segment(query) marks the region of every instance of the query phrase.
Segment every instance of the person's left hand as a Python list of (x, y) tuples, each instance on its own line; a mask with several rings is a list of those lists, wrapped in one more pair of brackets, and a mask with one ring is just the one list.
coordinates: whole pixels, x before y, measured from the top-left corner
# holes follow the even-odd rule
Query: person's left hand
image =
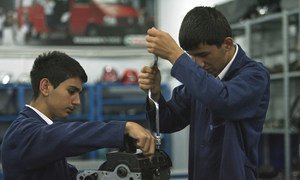
[(177, 44), (173, 38), (166, 32), (164, 32), (153, 27), (149, 29), (148, 29), (147, 33), (148, 35), (146, 36), (147, 48), (148, 52), (152, 53), (164, 59), (165, 59), (169, 60), (173, 65), (175, 62), (179, 57), (179, 56), (183, 54), (184, 52)]
[(138, 76), (138, 81), (140, 89), (142, 89), (147, 94), (150, 89), (152, 97), (157, 103), (158, 101), (160, 96), (161, 90), (160, 83), (161, 85), (161, 75), (159, 70), (158, 67), (154, 67), (144, 66), (141, 70)]

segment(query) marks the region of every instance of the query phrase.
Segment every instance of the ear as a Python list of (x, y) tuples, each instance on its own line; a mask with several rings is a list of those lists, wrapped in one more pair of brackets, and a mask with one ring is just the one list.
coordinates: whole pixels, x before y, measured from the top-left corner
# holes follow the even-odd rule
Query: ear
[(47, 78), (43, 78), (43, 80), (42, 78), (39, 85), (40, 93), (44, 96), (48, 96), (51, 88), (52, 88), (52, 84), (50, 82)]
[(224, 39), (224, 43), (223, 44), (226, 50), (228, 50), (228, 51), (232, 49), (234, 42), (232, 38), (231, 37), (227, 37)]

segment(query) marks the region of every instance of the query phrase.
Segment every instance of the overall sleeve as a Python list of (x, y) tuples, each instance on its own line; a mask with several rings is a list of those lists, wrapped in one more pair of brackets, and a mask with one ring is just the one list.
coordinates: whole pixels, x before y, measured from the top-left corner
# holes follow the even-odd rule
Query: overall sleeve
[(268, 99), (268, 94), (264, 94), (269, 85), (269, 73), (261, 66), (257, 65), (257, 63), (250, 63), (244, 66), (239, 70), (236, 73), (233, 78), (227, 81), (226, 80), (222, 81), (216, 79), (193, 61), (190, 58), (187, 54), (183, 54), (176, 62), (173, 67), (171, 73), (173, 77), (174, 77), (184, 84), (186, 89), (191, 93), (192, 98), (202, 103), (212, 111), (216, 117), (225, 117), (228, 119), (237, 120), (250, 118), (256, 115), (262, 99)]
[[(111, 148), (123, 147), (123, 142), (125, 122), (111, 122), (107, 123), (97, 122), (78, 122), (62, 123), (58, 122), (51, 125), (43, 124), (33, 119), (28, 118), (26, 123), (24, 122), (18, 125), (16, 129), (19, 133), (14, 133), (15, 135), (11, 137), (8, 134), (7, 138), (11, 138), (13, 146), (21, 146), (16, 148), (19, 151), (15, 153), (27, 169), (33, 169), (55, 161), (65, 157), (75, 156), (84, 153), (104, 147)], [(32, 123), (28, 123), (28, 121), (33, 121)]]

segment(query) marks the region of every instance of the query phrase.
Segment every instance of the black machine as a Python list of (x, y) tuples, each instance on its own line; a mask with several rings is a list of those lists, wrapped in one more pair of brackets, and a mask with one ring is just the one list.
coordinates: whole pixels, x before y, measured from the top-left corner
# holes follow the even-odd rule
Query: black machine
[(128, 137), (125, 137), (126, 139), (125, 149), (117, 151), (110, 152), (106, 154), (107, 161), (106, 161), (100, 166), (98, 170), (83, 170), (77, 174), (77, 180), (166, 180), (170, 179), (170, 168), (172, 165), (171, 161), (168, 155), (164, 151), (157, 149), (154, 155), (150, 161), (149, 157), (144, 156), (142, 152), (137, 152), (137, 151), (134, 145), (134, 140)]

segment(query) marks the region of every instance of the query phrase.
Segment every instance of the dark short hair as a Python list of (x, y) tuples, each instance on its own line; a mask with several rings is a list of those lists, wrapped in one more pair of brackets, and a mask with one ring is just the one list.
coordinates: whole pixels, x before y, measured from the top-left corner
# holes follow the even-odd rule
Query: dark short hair
[(83, 83), (87, 82), (87, 76), (85, 71), (82, 67), (77, 61), (66, 54), (62, 52), (57, 51), (54, 51), (50, 52), (44, 53), (40, 55), (35, 59), (32, 69), (30, 73), (32, 89), (33, 89), (33, 99), (37, 98), (39, 94), (39, 84), (42, 78), (47, 78), (54, 87), (55, 89), (62, 82), (70, 78), (72, 78), (79, 77)]
[(216, 46), (220, 47), (224, 41), (226, 37), (232, 37), (232, 32), (229, 24), (227, 20), (223, 14), (214, 8), (210, 7), (198, 6), (189, 11), (184, 18), (181, 25), (179, 33), (179, 41), (180, 45), (183, 49), (187, 51), (196, 49), (200, 44), (216, 45)]

